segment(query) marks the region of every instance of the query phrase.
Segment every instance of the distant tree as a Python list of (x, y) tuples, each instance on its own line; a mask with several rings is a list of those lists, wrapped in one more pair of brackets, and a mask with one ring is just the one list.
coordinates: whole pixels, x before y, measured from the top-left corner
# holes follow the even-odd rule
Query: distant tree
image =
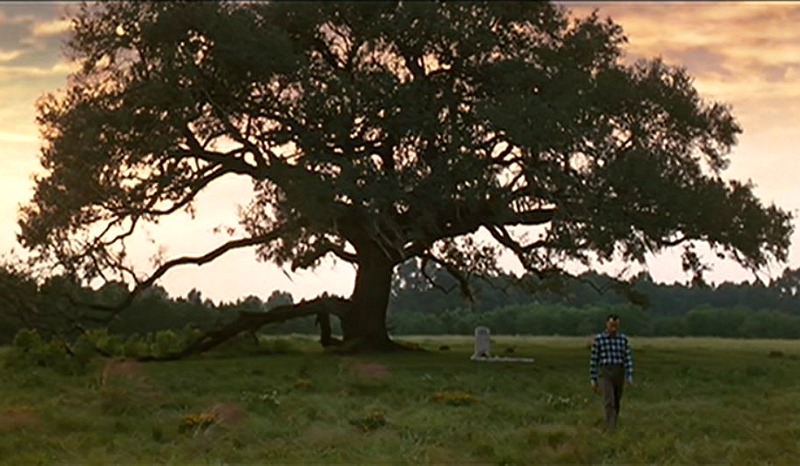
[(759, 312), (752, 312), (748, 314), (742, 323), (739, 330), (741, 336), (754, 338), (800, 338), (800, 318), (786, 314), (771, 310), (764, 310)]
[(796, 315), (800, 315), (800, 268), (795, 269), (791, 268), (787, 268), (780, 277), (771, 282), (769, 288), (777, 295), (776, 299), (780, 302), (780, 309)]
[(291, 293), (289, 292), (278, 290), (274, 290), (268, 298), (264, 305), (266, 309), (269, 309), (281, 306), (292, 306), (294, 303), (294, 299)]
[[(786, 258), (791, 229), (789, 213), (758, 201), (749, 182), (725, 181), (721, 175), (740, 129), (725, 105), (701, 100), (685, 70), (653, 59), (626, 66), (619, 58), (625, 38), (619, 25), (594, 15), (575, 19), (563, 8), (547, 2), (94, 2), (81, 5), (66, 50), (82, 67), (70, 75), (66, 91), (40, 99), (37, 119), (43, 135), (42, 166), (32, 201), (20, 211), (21, 242), (40, 256), (87, 280), (115, 270), (130, 280), (135, 275), (125, 261), (124, 240), (141, 224), (192, 207), (197, 195), (222, 177), (239, 176), (252, 180), (256, 194), (240, 216), (244, 234), (203, 255), (166, 261), (134, 290), (148, 287), (175, 265), (208, 263), (231, 249), (255, 246), (257, 258), (298, 269), (316, 267), (324, 257), (333, 257), (356, 266), (355, 287), (349, 299), (322, 298), (247, 317), (193, 349), (201, 350), (246, 327), (272, 319), (334, 313), (340, 317), (344, 339), (363, 349), (394, 349), (386, 328), (386, 312), (394, 266), (416, 257), (440, 264), (463, 284), (470, 274), (497, 275), (499, 250), (510, 249), (529, 272), (544, 280), (567, 275), (562, 267), (569, 259), (586, 265), (615, 258), (642, 262), (647, 254), (682, 245), (685, 269), (700, 278), (707, 265), (693, 249), (700, 242), (752, 269)], [(473, 235), (481, 230), (495, 242), (483, 243)], [(535, 227), (527, 240), (515, 227)]]
[(186, 301), (193, 304), (198, 305), (202, 305), (203, 301), (202, 292), (194, 288), (187, 293)]
[(129, 291), (128, 287), (124, 282), (116, 281), (108, 281), (101, 286), (97, 291), (97, 298), (104, 302), (118, 302), (123, 300), (128, 295)]
[(39, 313), (38, 284), (20, 268), (10, 263), (2, 263), (0, 267), (0, 343), (9, 343), (17, 331), (24, 326), (31, 326), (31, 322), (36, 320)]

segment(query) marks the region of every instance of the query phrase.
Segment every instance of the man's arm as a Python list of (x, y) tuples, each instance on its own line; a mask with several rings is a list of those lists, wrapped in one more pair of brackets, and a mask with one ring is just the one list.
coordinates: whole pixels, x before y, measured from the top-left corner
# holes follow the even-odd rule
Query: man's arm
[(629, 341), (627, 337), (625, 339), (625, 354), (624, 363), (626, 379), (630, 382), (634, 381), (633, 380), (633, 364), (632, 353)]
[(597, 336), (595, 336), (592, 346), (591, 350), (590, 361), (590, 379), (592, 384), (596, 384), (598, 379), (599, 351), (599, 345)]

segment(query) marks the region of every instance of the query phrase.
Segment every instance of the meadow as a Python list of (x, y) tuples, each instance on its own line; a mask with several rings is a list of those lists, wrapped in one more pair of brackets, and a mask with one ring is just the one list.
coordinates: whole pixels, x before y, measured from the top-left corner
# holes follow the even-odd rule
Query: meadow
[(798, 464), (800, 460), (800, 341), (633, 337), (636, 386), (625, 389), (619, 431), (603, 434), (601, 400), (588, 389), (589, 338), (492, 336), (494, 354), (535, 358), (534, 364), (471, 362), (472, 338), (449, 336), (400, 338), (428, 351), (396, 354), (345, 356), (323, 352), (309, 337), (264, 337), (257, 347), (241, 346), (178, 362), (138, 363), (96, 358), (83, 375), (65, 375), (42, 367), (4, 367), (0, 379), (0, 464), (21, 464), (393, 464)]

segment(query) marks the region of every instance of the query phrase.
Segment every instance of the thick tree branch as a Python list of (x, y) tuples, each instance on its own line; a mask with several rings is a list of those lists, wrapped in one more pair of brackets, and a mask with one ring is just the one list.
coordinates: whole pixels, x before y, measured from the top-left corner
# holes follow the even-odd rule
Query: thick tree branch
[(170, 260), (161, 265), (149, 278), (137, 285), (133, 292), (149, 287), (162, 276), (171, 269), (177, 266), (190, 264), (201, 265), (212, 261), (226, 253), (234, 249), (252, 246), (267, 243), (279, 237), (280, 229), (277, 229), (262, 235), (234, 240), (228, 242), (204, 255), (194, 257), (186, 256)]
[(496, 223), (507, 225), (525, 225), (530, 226), (541, 225), (552, 221), (559, 209), (555, 208), (543, 208), (528, 210), (520, 212), (515, 212), (511, 211), (505, 214), (505, 218), (501, 217)]
[(662, 239), (660, 242), (663, 246), (670, 247), (676, 246), (685, 243), (685, 242), (690, 240), (690, 238), (686, 236), (681, 236), (681, 237), (669, 240), (667, 239)]
[(356, 254), (345, 251), (341, 246), (336, 245), (326, 240), (319, 248), (308, 256), (299, 257), (292, 263), (292, 270), (303, 269), (307, 268), (319, 259), (330, 253), (332, 253), (341, 259), (349, 263), (357, 263), (358, 258)]
[(188, 149), (183, 151), (184, 156), (190, 156), (209, 163), (213, 165), (217, 165), (225, 168), (227, 172), (248, 175), (255, 178), (257, 176), (258, 168), (249, 164), (241, 157), (248, 148), (240, 147), (227, 152), (219, 152), (206, 149), (202, 146), (188, 127), (184, 131)]
[(151, 286), (171, 269), (181, 265), (202, 265), (212, 261), (232, 250), (240, 248), (253, 246), (270, 242), (278, 238), (283, 230), (278, 228), (264, 234), (230, 241), (201, 256), (186, 256), (170, 260), (161, 265), (146, 279), (137, 283), (134, 288), (121, 303), (114, 305), (107, 305), (92, 303), (85, 303), (79, 302), (70, 296), (71, 302), (76, 305), (88, 307), (96, 310), (110, 312), (102, 317), (88, 319), (102, 323), (106, 323), (110, 321), (130, 305), (137, 295)]
[[(207, 351), (236, 336), (245, 331), (255, 331), (266, 324), (283, 322), (287, 320), (312, 315), (326, 315), (333, 314), (342, 317), (350, 310), (350, 301), (340, 297), (319, 297), (310, 301), (306, 301), (293, 305), (279, 306), (267, 312), (242, 312), (237, 320), (221, 328), (207, 332), (196, 341), (179, 352), (158, 357), (148, 357), (140, 358), (140, 361), (157, 361), (175, 360)], [(323, 330), (323, 339), (325, 334)]]
[(446, 294), (450, 293), (454, 287), (446, 288), (436, 282), (434, 278), (429, 275), (426, 269), (429, 259), (425, 257), (421, 257), (420, 271), (423, 276), (430, 285), (440, 290)]
[(172, 205), (164, 209), (155, 209), (154, 207), (165, 193), (161, 190), (156, 194), (150, 196), (145, 207), (141, 208), (133, 207), (138, 203), (133, 201), (128, 203), (127, 208), (118, 212), (117, 217), (129, 216), (133, 217), (148, 216), (165, 216), (174, 213), (190, 204), (198, 193), (213, 181), (230, 172), (226, 167), (217, 166), (203, 171), (207, 172), (202, 177), (194, 179), (187, 183), (182, 184), (173, 188), (173, 192), (189, 188), (189, 192), (172, 202)]
[(547, 243), (543, 240), (539, 240), (527, 245), (523, 245), (514, 239), (504, 226), (483, 224), (495, 240), (512, 251), (526, 269), (535, 273), (538, 271), (538, 267), (533, 264), (528, 256), (533, 249), (546, 246)]
[[(433, 280), (425, 274), (425, 268), (427, 261), (431, 261), (440, 265), (454, 278), (458, 281), (460, 290), (463, 296), (471, 302), (474, 302), (474, 297), (469, 282), (469, 277), (463, 274), (458, 267), (442, 259), (436, 257), (431, 254), (423, 254), (419, 256), (422, 259), (421, 270), (423, 274), (430, 283), (434, 284)], [(440, 286), (437, 287), (443, 290), (445, 289)], [(449, 293), (449, 289), (445, 291)]]

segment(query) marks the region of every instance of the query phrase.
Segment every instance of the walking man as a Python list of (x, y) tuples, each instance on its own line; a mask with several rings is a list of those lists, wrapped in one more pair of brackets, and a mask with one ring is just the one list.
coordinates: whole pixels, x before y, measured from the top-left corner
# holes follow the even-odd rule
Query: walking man
[(618, 315), (612, 314), (607, 317), (604, 332), (596, 335), (592, 345), (590, 361), (590, 374), (592, 391), (601, 393), (605, 411), (605, 430), (615, 430), (617, 422), (624, 383), (633, 384), (633, 364), (631, 351), (628, 339), (625, 335), (619, 332), (620, 320)]

